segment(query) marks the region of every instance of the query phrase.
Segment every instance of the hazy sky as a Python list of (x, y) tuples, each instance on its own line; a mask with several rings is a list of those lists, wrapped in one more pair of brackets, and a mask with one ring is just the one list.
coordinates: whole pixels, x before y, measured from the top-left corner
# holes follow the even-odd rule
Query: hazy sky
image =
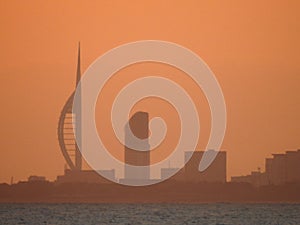
[[(113, 47), (129, 42), (147, 39), (156, 39), (174, 42), (193, 50), (207, 63), (215, 74), (223, 90), (227, 106), (228, 118), (227, 131), (222, 149), (228, 150), (228, 176), (248, 173), (258, 167), (264, 167), (264, 159), (274, 153), (283, 152), (288, 149), (300, 149), (300, 55), (300, 5), (299, 1), (228, 1), (66, 1), (0, 1), (0, 20), (1, 28), (0, 43), (1, 47), (0, 60), (1, 115), (0, 120), (0, 182), (9, 182), (11, 175), (17, 180), (24, 179), (33, 174), (47, 176), (50, 180), (63, 173), (64, 159), (60, 151), (57, 139), (57, 125), (61, 109), (74, 88), (76, 71), (77, 43), (81, 40), (82, 52), (82, 72), (98, 57)], [(146, 69), (162, 72), (180, 82), (197, 98), (197, 91), (178, 72), (155, 65), (147, 65), (132, 70), (141, 73)], [(110, 92), (116, 92), (122, 82), (116, 77), (114, 85)], [(128, 80), (134, 77), (128, 67)], [(199, 144), (199, 148), (205, 147), (205, 131), (204, 142)], [(200, 111), (208, 105), (199, 104)], [(101, 105), (97, 104), (97, 109), (101, 115)]]

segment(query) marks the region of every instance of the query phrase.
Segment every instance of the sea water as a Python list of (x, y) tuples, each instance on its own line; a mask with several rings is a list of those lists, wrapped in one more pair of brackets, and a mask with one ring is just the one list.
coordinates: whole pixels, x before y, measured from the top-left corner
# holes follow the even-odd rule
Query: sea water
[(83, 225), (94, 224), (204, 224), (229, 224), (249, 225), (270, 224), (278, 225), (285, 224), (300, 224), (300, 204), (233, 204), (222, 203), (218, 204), (0, 204), (0, 225), (11, 224), (28, 224), (32, 225), (47, 224), (59, 225), (62, 224), (79, 224)]

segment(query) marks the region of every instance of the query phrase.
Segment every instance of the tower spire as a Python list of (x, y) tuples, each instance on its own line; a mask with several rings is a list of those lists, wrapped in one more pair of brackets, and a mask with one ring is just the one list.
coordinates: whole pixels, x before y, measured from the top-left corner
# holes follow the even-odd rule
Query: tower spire
[(80, 58), (81, 58), (80, 53), (80, 41), (78, 44), (78, 53), (77, 68), (76, 83), (76, 88), (77, 86), (80, 81), (81, 77), (81, 67), (80, 63), (81, 65)]
[(76, 80), (76, 84), (75, 91), (78, 87), (79, 90), (78, 91), (80, 104), (80, 108), (77, 110), (79, 110), (75, 116), (75, 118), (77, 126), (75, 130), (76, 136), (79, 140), (79, 142), (76, 142), (75, 157), (75, 170), (76, 170), (80, 171), (82, 168), (82, 156), (80, 151), (81, 139), (81, 127), (82, 123), (81, 118), (81, 87), (78, 86), (79, 83), (81, 78), (81, 70), (80, 65), (81, 67), (80, 56), (80, 41), (78, 44), (78, 54), (77, 69)]

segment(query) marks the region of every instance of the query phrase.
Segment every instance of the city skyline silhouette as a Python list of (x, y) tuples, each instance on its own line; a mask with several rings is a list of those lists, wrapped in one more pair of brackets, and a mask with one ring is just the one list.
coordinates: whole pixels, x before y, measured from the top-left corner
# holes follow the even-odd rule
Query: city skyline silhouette
[[(60, 145), (63, 149), (62, 151), (66, 161), (66, 166), (67, 164), (69, 168), (77, 170), (81, 170), (82, 166), (82, 157), (77, 145), (76, 143), (75, 145), (75, 139), (68, 139), (71, 136), (67, 136), (68, 140), (71, 140), (72, 144), (67, 143), (63, 144), (63, 132), (66, 131), (66, 135), (68, 135), (67, 131), (68, 132), (69, 132), (73, 130), (72, 126), (68, 127), (67, 126), (72, 123), (72, 118), (71, 111), (72, 109), (73, 93), (67, 101), (62, 111), (60, 120), (59, 121), (59, 126), (61, 130), (58, 135), (59, 135), (58, 140), (59, 138)], [(75, 88), (77, 86), (80, 80), (81, 76), (81, 65), (80, 46), (80, 42), (78, 45), (77, 63), (76, 82)], [(248, 173), (238, 174), (233, 177), (238, 177), (238, 175), (240, 175), (242, 179), (250, 175), (244, 175)], [(67, 151), (75, 151), (72, 153), (74, 153), (72, 157), (68, 155)], [(69, 149), (69, 150), (65, 147), (69, 145), (73, 145), (74, 149)], [(12, 174), (10, 178), (15, 180), (13, 174)], [(31, 174), (26, 175), (30, 177)], [(69, 118), (67, 115), (69, 112)], [(73, 162), (71, 159), (73, 156)], [(247, 171), (249, 172), (247, 173), (251, 172), (252, 171)], [(284, 149), (283, 151), (280, 152), (284, 152)], [(65, 122), (66, 124), (63, 123)]]
[(0, 99), (1, 105), (0, 120), (0, 224), (199, 224), (300, 224), (300, 88), (300, 1), (172, 1), (168, 0), (120, 1), (16, 1), (2, 0), (0, 4), (0, 22), (2, 30), (0, 37)]
[[(299, 82), (298, 51), (298, 33), (289, 27), (297, 27), (296, 7), (290, 7), (286, 5), (261, 3), (260, 7), (239, 3), (235, 9), (225, 4), (218, 6), (208, 3), (199, 8), (200, 3), (189, 4), (177, 3), (174, 11), (167, 13), (168, 4), (163, 4), (156, 13), (156, 19), (152, 18), (150, 11), (156, 9), (155, 3), (146, 3), (150, 10), (142, 15), (124, 3), (115, 7), (114, 14), (109, 14), (113, 7), (109, 5), (98, 7), (101, 3), (96, 3), (95, 7), (88, 7), (92, 12), (82, 9), (81, 3), (74, 3), (66, 13), (63, 12), (63, 4), (49, 3), (49, 7), (41, 7), (38, 13), (31, 4), (16, 5), (8, 2), (1, 9), (1, 14), (5, 19), (3, 23), (4, 33), (0, 38), (3, 45), (1, 61), (2, 92), (1, 101), (6, 106), (1, 115), (2, 148), (0, 181), (10, 183), (12, 175), (15, 181), (24, 180), (32, 174), (46, 175), (47, 179), (54, 180), (58, 174), (63, 174), (65, 160), (61, 154), (56, 134), (57, 122), (63, 105), (74, 90), (75, 82), (78, 40), (81, 40), (82, 66), (82, 73), (95, 58), (112, 48), (126, 42), (152, 38), (172, 41), (191, 48), (204, 59), (215, 73), (222, 87), (226, 101), (228, 113), (228, 128), (222, 148), (227, 151), (228, 165), (228, 177), (248, 174), (259, 167), (264, 168), (264, 159), (275, 153), (283, 153), (287, 150), (299, 149), (299, 96), (297, 86)], [(139, 75), (162, 74), (181, 84), (195, 98), (201, 99), (201, 94), (181, 72), (161, 65), (145, 64), (127, 68), (119, 72), (104, 92), (105, 96), (113, 95), (126, 83)], [(197, 149), (204, 150), (209, 128), (205, 99), (197, 106), (204, 121), (201, 121), (201, 134), (203, 138)], [(130, 18), (121, 25), (118, 20), (134, 13), (141, 15), (139, 21)], [(206, 13), (198, 14), (204, 7), (214, 11), (217, 16), (211, 17)], [(176, 123), (176, 115), (170, 114), (171, 106), (164, 114), (170, 115), (168, 119)], [(91, 32), (90, 27), (102, 27), (110, 31), (104, 35), (100, 28)], [(166, 15), (173, 19), (176, 28), (169, 25)], [(181, 22), (182, 15), (193, 14), (197, 20), (184, 15), (185, 23)], [(126, 74), (127, 80), (121, 80), (116, 77)], [(177, 133), (174, 125), (174, 132), (169, 135), (176, 139)], [(270, 16), (265, 17), (265, 8), (269, 8)], [(163, 157), (169, 153), (165, 147), (162, 151)], [(150, 114), (157, 113), (158, 109), (151, 109)], [(161, 26), (154, 26), (153, 22), (158, 21)], [(120, 160), (124, 156), (114, 153)], [(166, 107), (159, 102), (158, 108)], [(148, 103), (141, 103), (145, 109)], [(109, 28), (106, 21), (111, 21)], [(105, 121), (103, 127), (109, 125)], [(160, 160), (159, 156), (155, 156), (156, 160)], [(134, 27), (140, 27), (139, 32)], [(29, 31), (24, 33), (24, 27)], [(78, 19), (77, 14), (83, 16)], [(112, 134), (108, 128), (107, 133)]]

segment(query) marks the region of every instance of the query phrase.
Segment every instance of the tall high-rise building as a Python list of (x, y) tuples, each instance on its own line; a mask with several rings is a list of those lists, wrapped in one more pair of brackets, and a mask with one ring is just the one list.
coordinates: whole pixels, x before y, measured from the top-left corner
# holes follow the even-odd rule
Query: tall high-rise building
[[(65, 104), (61, 112), (58, 125), (58, 138), (60, 147), (64, 157), (68, 166), (71, 170), (82, 171), (82, 156), (80, 151), (81, 137), (81, 126), (82, 122), (81, 117), (81, 107), (77, 108), (77, 112), (75, 115), (72, 111), (75, 90)], [(75, 91), (77, 87), (78, 87), (79, 101), (81, 101), (81, 92), (79, 84), (81, 78), (80, 59), (80, 43), (78, 48), (77, 69), (76, 78), (76, 82)], [(75, 119), (77, 127), (74, 126), (74, 119)], [(76, 141), (74, 136), (76, 133), (77, 141)], [(78, 104), (81, 105), (81, 102)], [(75, 129), (75, 133), (74, 132)]]
[(79, 149), (80, 147), (82, 135), (81, 132), (82, 123), (81, 114), (81, 89), (79, 85), (78, 85), (80, 81), (81, 77), (81, 71), (80, 52), (80, 44), (79, 42), (78, 51), (77, 69), (76, 80), (76, 88), (78, 88), (79, 98), (78, 98), (80, 102), (80, 106), (75, 117), (77, 127), (75, 127), (75, 131), (77, 139), (80, 139), (79, 142), (76, 142), (75, 159), (75, 169), (77, 170), (81, 170), (82, 168), (82, 155)]
[[(79, 106), (74, 113), (72, 109), (75, 91), (71, 95), (65, 104), (63, 108), (59, 119), (58, 130), (58, 138), (60, 147), (67, 164), (68, 168), (65, 168), (65, 174), (61, 176), (58, 176), (56, 182), (59, 183), (109, 183), (109, 181), (104, 178), (97, 173), (97, 171), (91, 170), (82, 170), (82, 157), (80, 145), (82, 141), (82, 131), (81, 104), (81, 89), (79, 84), (81, 79), (81, 67), (80, 46), (79, 42), (78, 49), (77, 64), (76, 81), (75, 90), (77, 89), (78, 99)], [(110, 180), (116, 180), (115, 175), (115, 170), (113, 169), (111, 170), (104, 170), (98, 171)], [(74, 120), (76, 122), (74, 125)]]
[[(150, 180), (150, 167), (149, 169), (150, 161), (150, 146), (148, 142), (143, 143), (145, 146), (138, 145), (144, 149), (149, 149), (149, 151), (141, 151), (133, 149), (126, 147), (133, 141), (128, 131), (131, 130), (132, 134), (136, 137), (140, 139), (147, 139), (149, 135), (149, 117), (148, 113), (144, 112), (137, 112), (131, 117), (125, 127), (125, 147), (124, 145), (125, 153), (125, 162), (127, 165), (125, 165), (125, 179), (130, 180)], [(140, 166), (139, 170), (128, 165), (136, 166)]]

